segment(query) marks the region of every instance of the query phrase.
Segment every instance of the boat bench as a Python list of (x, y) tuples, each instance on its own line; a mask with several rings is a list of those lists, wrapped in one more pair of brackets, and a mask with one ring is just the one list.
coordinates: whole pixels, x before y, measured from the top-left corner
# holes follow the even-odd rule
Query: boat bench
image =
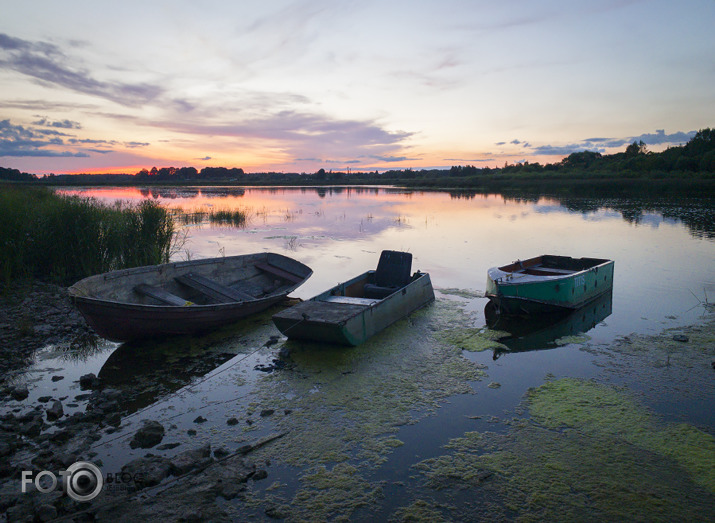
[(538, 276), (556, 276), (572, 274), (577, 271), (570, 270), (549, 268), (540, 268), (528, 268), (522, 271), (526, 274)]
[(170, 293), (164, 289), (146, 284), (139, 284), (134, 287), (134, 291), (142, 295), (150, 297), (155, 299), (166, 305), (179, 306), (184, 306), (193, 305), (192, 302)]
[(193, 289), (208, 297), (223, 303), (227, 302), (255, 300), (256, 298), (249, 294), (222, 284), (199, 274), (192, 273), (188, 273), (183, 275), (175, 277), (176, 281)]
[(323, 302), (336, 303), (359, 305), (366, 305), (370, 306), (378, 303), (381, 299), (365, 298), (356, 297), (338, 296), (329, 296), (319, 300)]
[(296, 275), (285, 270), (274, 266), (267, 263), (256, 263), (255, 267), (263, 271), (288, 281), (292, 283), (297, 283), (301, 282), (304, 278)]

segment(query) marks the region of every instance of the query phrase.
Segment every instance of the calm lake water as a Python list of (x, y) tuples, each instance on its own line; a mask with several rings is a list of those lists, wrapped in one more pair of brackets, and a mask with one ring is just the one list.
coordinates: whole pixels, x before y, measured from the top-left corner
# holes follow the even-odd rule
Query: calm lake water
[[(523, 513), (507, 491), (465, 495), (463, 490), (433, 488), (421, 462), (451, 454), (444, 445), (471, 432), (508, 434), (516, 417), (525, 416), (522, 402), (528, 389), (558, 378), (597, 378), (599, 382), (625, 386), (664, 423), (685, 422), (712, 436), (715, 432), (712, 404), (712, 376), (704, 373), (701, 382), (687, 383), (699, 373), (676, 365), (662, 371), (632, 353), (614, 356), (606, 347), (616, 340), (702, 322), (706, 301), (715, 302), (715, 201), (710, 200), (565, 199), (409, 191), (390, 188), (83, 188), (60, 191), (109, 201), (152, 199), (185, 212), (244, 209), (250, 218), (243, 228), (198, 224), (182, 227), (189, 234), (174, 260), (270, 251), (288, 255), (310, 266), (315, 274), (293, 295), (304, 300), (375, 265), (382, 249), (403, 250), (413, 253), (413, 269), (428, 272), (437, 291), (437, 303), (355, 349), (266, 342), (278, 334), (267, 313), (249, 320), (222, 337), (131, 347), (106, 343), (90, 356), (59, 360), (52, 346), (38, 356), (37, 383), (31, 394), (79, 395), (74, 378), (93, 371), (119, 390), (143, 379), (144, 394), (133, 395), (124, 406), (128, 413), (118, 433), (103, 434), (95, 449), (105, 468), (116, 469), (146, 451), (128, 449), (127, 440), (144, 419), (158, 419), (169, 429), (165, 441), (182, 444), (168, 455), (205, 441), (230, 451), (265, 435), (291, 430), (282, 446), (266, 448), (268, 479), (250, 488), (257, 501), (292, 506), (296, 517), (349, 517), (357, 519), (406, 517), (406, 508), (451, 518), (489, 516), (472, 505), (478, 498), (500, 507), (495, 513), (507, 518)], [(503, 343), (511, 350), (464, 351), (458, 358), (433, 352), (427, 339), (460, 324), (476, 330), (486, 326), (484, 294), (487, 268), (543, 254), (615, 259), (614, 292), (577, 317), (552, 325), (499, 325), (515, 335)], [(346, 483), (343, 494), (323, 499), (319, 508), (306, 501), (319, 495), (321, 474)], [(288, 368), (268, 373), (255, 369), (271, 365), (284, 345), (289, 349)], [(43, 369), (61, 367), (68, 378), (56, 384), (42, 378)], [(392, 384), (402, 379), (418, 384), (420, 390), (409, 390)], [(239, 419), (238, 430), (225, 424), (230, 417)], [(460, 361), (470, 371), (458, 380)], [(350, 406), (371, 412), (360, 417)], [(255, 517), (266, 517), (260, 508), (252, 508)], [(565, 338), (586, 331), (587, 337)], [(209, 421), (194, 423), (199, 414)]]
[(193, 259), (267, 251), (282, 253), (295, 258), (313, 268), (314, 276), (293, 295), (304, 300), (351, 276), (375, 267), (382, 249), (407, 250), (413, 254), (413, 268), (429, 273), (436, 288), (453, 288), (484, 292), (487, 268), (545, 253), (615, 259), (613, 310), (608, 322), (589, 334), (605, 340), (632, 332), (657, 332), (667, 326), (693, 322), (703, 310), (697, 308), (698, 300), (715, 299), (715, 203), (711, 200), (671, 202), (659, 201), (528, 198), (409, 191), (389, 188), (208, 188), (147, 189), (125, 188), (62, 190), (67, 194), (88, 195), (104, 201), (136, 201), (151, 197), (170, 207), (190, 212), (200, 210), (247, 210), (249, 222), (243, 229), (208, 225), (188, 226), (188, 241), (174, 259)]

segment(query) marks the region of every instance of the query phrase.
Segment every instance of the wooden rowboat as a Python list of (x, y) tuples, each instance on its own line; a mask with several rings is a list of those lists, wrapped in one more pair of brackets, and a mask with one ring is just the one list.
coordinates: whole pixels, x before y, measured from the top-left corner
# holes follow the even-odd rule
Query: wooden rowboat
[(278, 329), (289, 338), (356, 346), (400, 319), (434, 300), (434, 294), (429, 274), (417, 272), (410, 276), (412, 254), (394, 251), (383, 251), (377, 270), (370, 270), (332, 288), (308, 300), (274, 315), (273, 320)]
[(262, 310), (279, 301), (307, 280), (313, 272), (309, 267), (293, 259), (274, 253), (253, 254), (173, 263), (114, 271), (85, 278), (69, 288), (70, 296), (91, 327), (102, 337), (115, 341), (125, 341), (179, 334), (190, 334), (215, 329)]
[(579, 309), (604, 293), (612, 290), (614, 262), (606, 259), (588, 258), (578, 259), (564, 256), (544, 255), (500, 267), (494, 267), (488, 270), (487, 288), (486, 295), (495, 305), (499, 313), (512, 314), (531, 314)]

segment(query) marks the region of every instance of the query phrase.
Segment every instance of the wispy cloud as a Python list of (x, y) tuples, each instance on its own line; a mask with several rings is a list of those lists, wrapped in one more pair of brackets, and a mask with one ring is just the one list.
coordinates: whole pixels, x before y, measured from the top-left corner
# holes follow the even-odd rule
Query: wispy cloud
[(695, 136), (696, 131), (684, 132), (678, 132), (670, 134), (666, 134), (664, 129), (660, 129), (653, 133), (646, 133), (639, 136), (632, 137), (628, 142), (637, 141), (642, 141), (648, 145), (665, 144), (673, 144), (675, 145), (685, 143)]
[(383, 162), (391, 163), (394, 162), (408, 161), (406, 160), (415, 161), (419, 159), (415, 158), (409, 158), (405, 156), (379, 156), (375, 155), (370, 157)]
[(18, 125), (14, 125), (8, 120), (0, 121), (0, 156), (19, 157), (88, 157), (87, 152), (59, 151), (54, 148), (55, 147), (64, 145), (62, 139), (58, 137), (47, 139), (46, 135), (37, 132), (31, 129)]
[[(78, 157), (82, 158), (91, 157), (90, 153), (105, 154), (115, 152), (118, 146), (129, 148), (145, 147), (151, 144), (143, 142), (120, 142), (116, 140), (90, 139), (82, 139), (54, 129), (13, 124), (10, 119), (0, 121), (0, 156), (25, 157)], [(73, 125), (60, 125), (59, 128), (82, 128), (78, 122), (69, 122)], [(47, 125), (42, 120), (33, 122), (33, 125)]]
[[(622, 138), (595, 137), (582, 140), (580, 142), (561, 145), (546, 145), (532, 146), (530, 143), (515, 139), (508, 143), (519, 146), (529, 150), (533, 155), (554, 156), (564, 156), (585, 150), (602, 153), (611, 152), (635, 142), (643, 141), (647, 145), (680, 145), (686, 143), (695, 135), (697, 131), (684, 132), (680, 131), (668, 134), (662, 128), (653, 133), (644, 133), (640, 135)], [(507, 142), (498, 142), (497, 145), (505, 145)]]
[(33, 121), (33, 125), (44, 126), (56, 128), (71, 129), (81, 129), (81, 123), (77, 122), (67, 119), (59, 121), (52, 121), (45, 117), (44, 117), (39, 120), (34, 122)]
[[(60, 86), (69, 90), (110, 100), (124, 106), (136, 107), (155, 100), (165, 94), (162, 86), (145, 83), (104, 82), (96, 79), (86, 70), (75, 64), (76, 60), (69, 57), (56, 45), (44, 42), (36, 42), (25, 40), (0, 33), (0, 69), (12, 70), (28, 76), (41, 83)], [(187, 102), (185, 108), (190, 108)]]
[(446, 158), (442, 161), (449, 162), (465, 163), (476, 162), (494, 162), (496, 158), (475, 158), (471, 159), (457, 158)]
[(404, 141), (411, 137), (413, 133), (402, 131), (390, 131), (385, 129), (376, 122), (367, 120), (344, 120), (317, 113), (291, 111), (287, 110), (237, 122), (201, 123), (193, 120), (181, 123), (176, 121), (154, 121), (153, 125), (192, 135), (215, 136), (239, 140), (258, 140), (279, 148), (294, 159), (317, 158), (379, 158), (385, 161), (399, 161), (406, 158), (393, 154), (401, 149)]

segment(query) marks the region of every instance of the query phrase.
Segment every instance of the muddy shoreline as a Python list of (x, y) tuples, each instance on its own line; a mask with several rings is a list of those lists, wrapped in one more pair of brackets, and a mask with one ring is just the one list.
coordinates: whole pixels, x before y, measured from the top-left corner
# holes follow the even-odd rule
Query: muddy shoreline
[[(169, 457), (155, 454), (171, 445), (163, 435), (170, 428), (155, 422), (144, 423), (138, 430), (129, 426), (127, 444), (144, 450), (142, 456), (122, 465), (121, 472), (131, 480), (112, 485), (111, 493), (81, 504), (58, 491), (48, 494), (39, 492), (30, 483), (27, 495), (20, 495), (20, 479), (23, 469), (34, 472), (63, 470), (77, 461), (92, 461), (97, 454), (91, 449), (101, 435), (124, 429), (123, 420), (127, 413), (120, 398), (132, 389), (117, 390), (91, 374), (80, 376), (76, 385), (80, 393), (73, 397), (48, 395), (35, 399), (22, 372), (32, 363), (35, 353), (50, 345), (79, 350), (98, 341), (70, 301), (66, 288), (35, 281), (4, 291), (0, 303), (0, 396), (5, 407), (0, 418), (0, 511), (7, 521), (48, 521), (56, 519), (87, 521), (154, 519), (173, 521), (232, 521), (246, 518), (248, 513), (258, 519), (292, 519), (290, 506), (268, 502), (256, 507), (254, 498), (244, 497), (252, 482), (270, 481), (272, 454), (271, 447), (287, 433), (281, 432), (255, 437), (239, 448), (231, 451), (205, 443), (183, 444), (179, 453)], [(705, 358), (715, 374), (715, 347), (709, 345), (715, 331), (715, 322), (710, 314), (701, 324), (668, 330), (657, 336), (625, 336), (599, 351), (613, 353), (614, 363), (604, 372), (617, 372), (622, 358), (640, 358), (644, 350), (651, 357), (664, 354), (669, 364), (682, 366), (693, 365), (692, 355), (678, 361), (679, 348), (698, 346), (700, 367)], [(86, 407), (73, 412), (70, 407), (81, 396), (86, 402)], [(257, 407), (256, 417), (284, 415)], [(55, 369), (52, 379), (64, 380), (62, 369)], [(226, 425), (238, 425), (239, 419), (230, 419)], [(290, 427), (291, 418), (286, 410), (286, 424)], [(241, 500), (239, 505), (224, 501), (233, 499)]]
[[(77, 502), (61, 492), (41, 493), (33, 482), (26, 485), (27, 494), (22, 494), (22, 471), (32, 471), (33, 477), (42, 471), (61, 471), (80, 461), (92, 462), (97, 453), (91, 449), (101, 432), (110, 433), (118, 429), (127, 413), (119, 397), (146, 391), (115, 390), (91, 373), (81, 376), (77, 382), (80, 393), (74, 396), (48, 395), (34, 399), (30, 393), (34, 385), (24, 374), (42, 349), (53, 345), (69, 352), (87, 350), (101, 342), (71, 302), (66, 287), (36, 281), (17, 284), (3, 290), (0, 300), (0, 398), (4, 407), (0, 416), (0, 513), (5, 521), (50, 521), (58, 519), (86, 521), (125, 520), (141, 517), (166, 520), (211, 521), (232, 520), (216, 505), (216, 496), (232, 499), (245, 489), (249, 480), (259, 481), (266, 478), (265, 464), (252, 464), (246, 456), (282, 435), (278, 434), (245, 445), (233, 453), (204, 444), (183, 451), (170, 458), (152, 455), (152, 449), (164, 450), (160, 444), (166, 429), (157, 422), (148, 422), (134, 432), (130, 444), (132, 448), (147, 449), (145, 455), (126, 464), (120, 469), (124, 481), (110, 485), (104, 484), (103, 491), (111, 493), (88, 502)], [(50, 369), (53, 382), (65, 380), (62, 369)], [(76, 403), (86, 404), (86, 410), (69, 413)], [(162, 496), (149, 498), (158, 487), (163, 491)], [(266, 507), (265, 514), (276, 513), (272, 507)], [(139, 491), (142, 499), (134, 499)]]

